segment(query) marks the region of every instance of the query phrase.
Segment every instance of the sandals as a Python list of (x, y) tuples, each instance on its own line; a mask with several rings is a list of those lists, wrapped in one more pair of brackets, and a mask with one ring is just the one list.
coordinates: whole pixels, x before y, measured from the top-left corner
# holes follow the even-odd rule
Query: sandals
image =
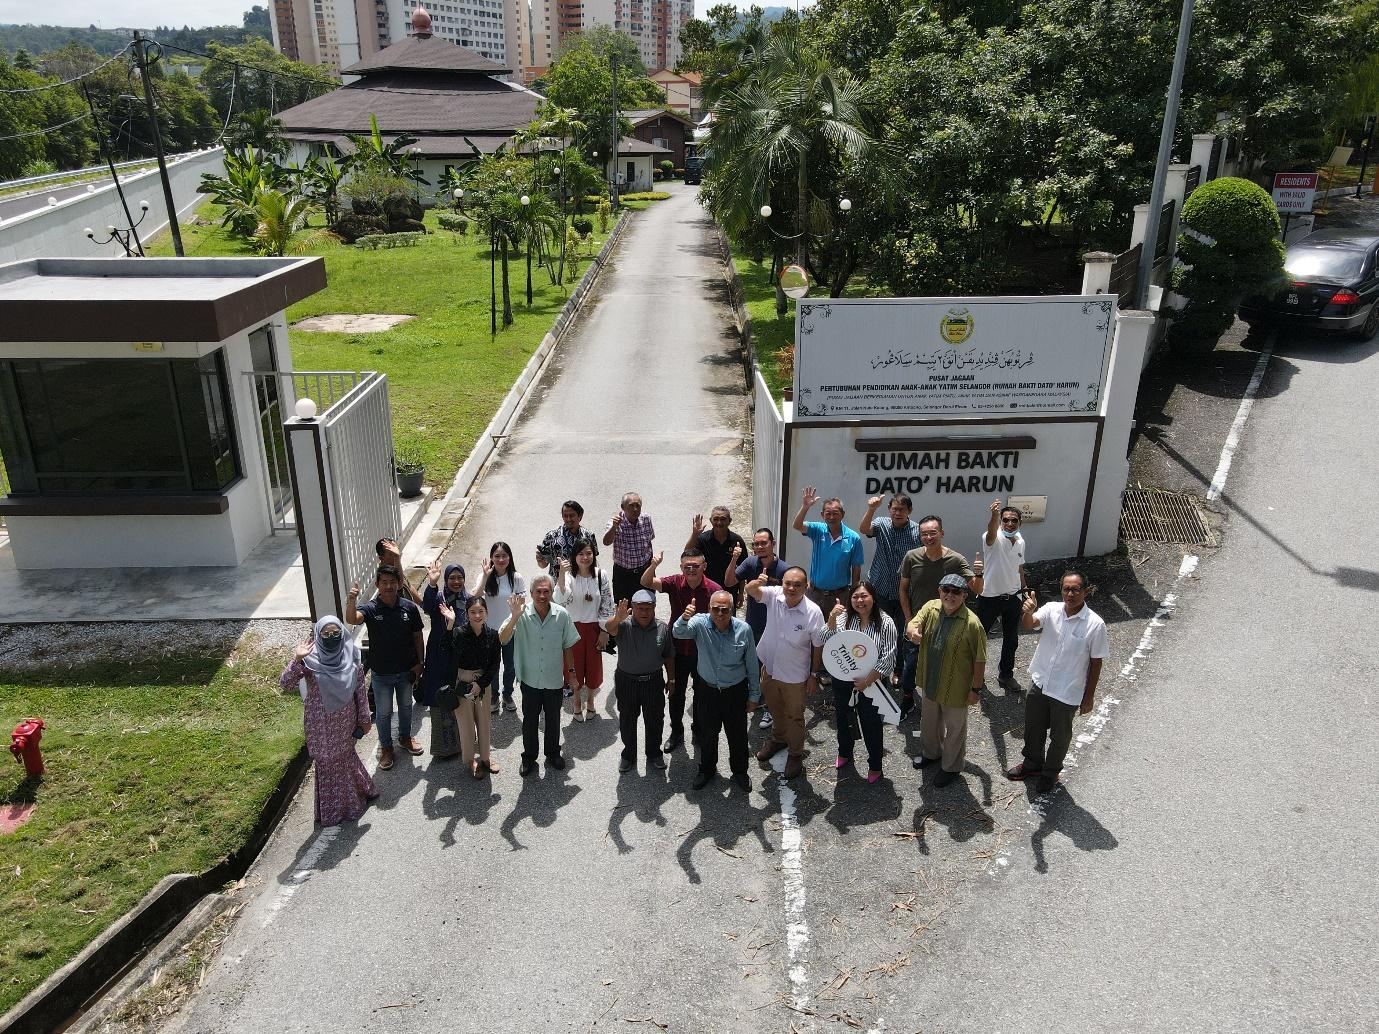
[(491, 760), (487, 760), (485, 763), (487, 767), (487, 771), (491, 774), (498, 774), (500, 771), (500, 766)]
[(470, 762), (470, 769), (472, 777), (477, 780), (483, 778), (485, 773), (481, 771), (479, 759), (475, 758)]

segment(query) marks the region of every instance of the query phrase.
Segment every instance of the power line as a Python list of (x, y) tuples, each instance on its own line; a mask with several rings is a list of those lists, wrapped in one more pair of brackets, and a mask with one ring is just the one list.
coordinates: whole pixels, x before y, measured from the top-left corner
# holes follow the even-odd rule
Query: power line
[(37, 129), (4, 136), (0, 136), (0, 142), (5, 142), (25, 138), (44, 135), (55, 132), (92, 116), (89, 111), (69, 120), (53, 126)]
[(168, 49), (212, 61), (218, 60), (227, 62), (237, 67), (251, 70), (274, 77), (300, 80), (325, 89), (335, 89), (334, 85), (313, 78), (279, 70), (265, 68), (222, 55), (218, 56), (154, 40), (150, 40), (161, 49)]
[(121, 51), (108, 60), (88, 71), (80, 74), (70, 79), (46, 84), (36, 87), (0, 90), (0, 95), (17, 95), (41, 92), (77, 83), (95, 74), (124, 57), (130, 45), (126, 45)]

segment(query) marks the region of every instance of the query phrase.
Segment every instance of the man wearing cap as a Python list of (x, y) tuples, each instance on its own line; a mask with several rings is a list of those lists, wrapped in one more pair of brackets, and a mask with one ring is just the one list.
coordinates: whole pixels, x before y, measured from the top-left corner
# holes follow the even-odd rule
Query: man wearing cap
[(923, 693), (920, 727), (921, 754), (914, 762), (921, 769), (941, 760), (941, 769), (934, 786), (944, 787), (956, 779), (965, 761), (968, 708), (977, 704), (984, 677), (987, 639), (979, 618), (966, 606), (967, 580), (960, 574), (947, 574), (938, 581), (939, 599), (925, 603), (907, 626), (907, 637), (918, 646), (916, 665)]
[(788, 748), (789, 754), (782, 774), (785, 779), (793, 779), (803, 771), (805, 732), (804, 714), (806, 694), (818, 692), (814, 672), (821, 667), (824, 618), (818, 606), (806, 597), (807, 573), (800, 567), (791, 567), (782, 575), (780, 587), (765, 587), (757, 579), (746, 584), (747, 595), (767, 607), (767, 623), (756, 651), (762, 666), (761, 685), (763, 698), (773, 717), (773, 724), (755, 758), (764, 765), (781, 750)]
[(1086, 581), (1078, 571), (1065, 572), (1061, 580), (1062, 603), (1049, 603), (1037, 608), (1035, 596), (1030, 593), (1023, 604), (1022, 627), (1042, 632), (1029, 669), (1032, 685), (1026, 697), (1023, 760), (1004, 774), (1011, 780), (1037, 779), (1036, 790), (1042, 794), (1055, 788), (1070, 743), (1074, 713), (1089, 714), (1094, 705), (1094, 696), (1104, 659), (1110, 654), (1105, 621), (1086, 606)]
[(674, 640), (666, 623), (655, 617), (655, 594), (647, 589), (639, 589), (632, 596), (630, 606), (627, 599), (619, 600), (615, 614), (604, 624), (604, 631), (617, 636), (620, 644), (615, 673), (615, 689), (623, 749), (618, 771), (629, 772), (636, 763), (639, 713), (643, 719), (648, 766), (663, 770), (667, 767), (660, 747), (665, 707), (666, 686), (673, 684), (675, 667)]
[(991, 631), (997, 621), (1001, 621), (1002, 643), (998, 672), (998, 685), (1009, 693), (1018, 692), (1021, 687), (1014, 677), (1014, 665), (1022, 616), (1022, 593), (1026, 587), (1024, 566), (1025, 542), (1020, 531), (1022, 517), (1020, 509), (1002, 505), (999, 498), (992, 501), (990, 508), (991, 514), (983, 541), (986, 555), (982, 588), (974, 603), (974, 607), (987, 632)]
[(699, 772), (693, 784), (695, 790), (701, 789), (716, 776), (720, 729), (727, 734), (732, 780), (746, 792), (752, 787), (747, 772), (747, 715), (758, 706), (761, 697), (759, 665), (752, 633), (746, 622), (733, 617), (734, 603), (731, 593), (720, 589), (710, 596), (710, 615), (698, 613), (692, 599), (673, 625), (672, 632), (677, 640), (693, 640), (697, 646), (698, 682), (696, 686), (696, 717), (698, 724)]

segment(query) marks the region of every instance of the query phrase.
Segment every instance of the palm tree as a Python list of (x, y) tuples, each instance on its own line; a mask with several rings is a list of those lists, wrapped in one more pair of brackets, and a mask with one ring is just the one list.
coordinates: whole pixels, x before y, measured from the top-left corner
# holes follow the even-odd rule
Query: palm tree
[(240, 115), (226, 135), (227, 148), (232, 149), (252, 148), (269, 155), (280, 158), (287, 153), (288, 145), (282, 137), (283, 122), (264, 109), (256, 109)]
[[(311, 206), (310, 200), (304, 196), (287, 194), (277, 190), (270, 189), (261, 193), (255, 206), (258, 222), (253, 237), (257, 250), (262, 254), (279, 257), (285, 254), (294, 234), (305, 225)], [(297, 251), (304, 251), (322, 231), (318, 231), (305, 240), (298, 243)]]
[[(868, 87), (845, 69), (833, 66), (802, 44), (797, 28), (773, 34), (767, 43), (754, 73), (747, 82), (721, 95), (707, 142), (708, 169), (714, 184), (709, 194), (711, 210), (730, 233), (748, 231), (756, 224), (758, 208), (775, 195), (793, 201), (795, 220), (795, 261), (808, 269), (811, 226), (825, 226), (826, 220), (810, 190), (811, 162), (834, 174), (865, 160), (878, 146), (870, 128)], [(781, 244), (773, 245), (775, 264), (780, 262)], [(777, 293), (777, 311), (784, 312), (784, 296)]]

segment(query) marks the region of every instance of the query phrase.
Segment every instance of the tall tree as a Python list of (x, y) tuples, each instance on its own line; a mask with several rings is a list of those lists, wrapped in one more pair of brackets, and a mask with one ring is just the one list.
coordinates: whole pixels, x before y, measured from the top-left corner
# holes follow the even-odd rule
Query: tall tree
[[(596, 151), (607, 156), (614, 131), (612, 54), (618, 54), (617, 91), (619, 112), (664, 102), (664, 94), (656, 84), (647, 79), (639, 58), (632, 65), (626, 52), (627, 43), (636, 46), (629, 36), (604, 26), (576, 36), (538, 85), (552, 105), (577, 112), (584, 129), (576, 138), (586, 157)], [(620, 114), (617, 123), (618, 136), (630, 135), (632, 124)]]

